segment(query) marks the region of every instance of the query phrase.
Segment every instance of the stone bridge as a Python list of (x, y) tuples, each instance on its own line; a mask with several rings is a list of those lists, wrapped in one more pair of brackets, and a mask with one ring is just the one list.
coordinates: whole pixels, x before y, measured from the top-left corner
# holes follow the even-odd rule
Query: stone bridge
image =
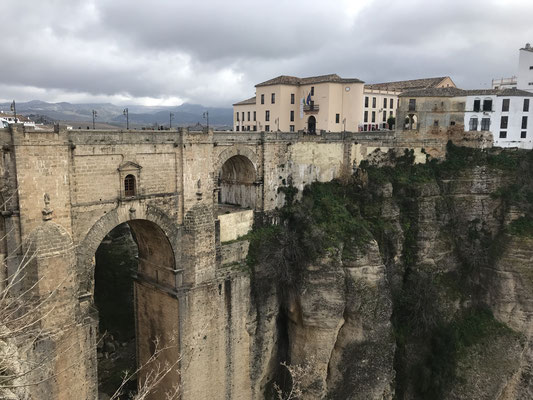
[(98, 314), (93, 303), (95, 252), (105, 236), (118, 225), (128, 223), (137, 243), (139, 264), (134, 283), (136, 319), (137, 360), (148, 360), (153, 350), (153, 341), (156, 335), (167, 348), (158, 357), (179, 367), (164, 378), (159, 387), (164, 389), (180, 384), (183, 399), (257, 399), (260, 388), (250, 378), (254, 361), (251, 344), (256, 318), (250, 304), (249, 276), (241, 270), (230, 267), (246, 257), (247, 243), (233, 240), (249, 231), (254, 220), (258, 221), (284, 203), (284, 196), (277, 188), (291, 184), (301, 189), (312, 181), (328, 181), (351, 169), (376, 150), (413, 148), (418, 156), (425, 159), (422, 149), (435, 155), (444, 155), (444, 144), (436, 140), (409, 140), (396, 138), (394, 133), (329, 133), (324, 136), (306, 136), (296, 133), (241, 133), (229, 132), (68, 130), (57, 127), (52, 131), (27, 131), (21, 124), (0, 130), (2, 157), (0, 167), (2, 213), (0, 219), (0, 257), (7, 261), (2, 280), (11, 278), (27, 254), (33, 255), (22, 287), (32, 287), (37, 296), (45, 297), (54, 294), (43, 309), (39, 332), (33, 346), (20, 356), (43, 367), (29, 372), (30, 381), (41, 382), (28, 388), (32, 399), (97, 399), (97, 336)]

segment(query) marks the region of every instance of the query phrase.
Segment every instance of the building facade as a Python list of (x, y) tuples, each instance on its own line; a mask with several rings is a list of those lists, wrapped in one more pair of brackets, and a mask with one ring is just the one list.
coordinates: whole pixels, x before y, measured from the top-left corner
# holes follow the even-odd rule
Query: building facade
[(529, 91), (533, 93), (533, 48), (528, 42), (523, 49), (522, 47), (519, 52), (519, 64), (517, 84), (517, 88), (523, 90)]
[(444, 87), (457, 87), (449, 76), (441, 77), (428, 78), (409, 80), (370, 84), (364, 86), (364, 96), (363, 120), (362, 131), (371, 131), (389, 129), (393, 129), (391, 118), (395, 118), (398, 105), (398, 96), (402, 93), (408, 90), (413, 90)]
[(533, 132), (531, 120), (533, 116), (533, 93), (516, 89), (463, 90), (456, 88), (432, 88), (405, 92), (401, 94), (398, 110), (398, 118), (399, 130), (405, 134), (411, 133), (423, 137), (431, 137), (448, 133), (465, 132), (477, 136), (490, 132), (493, 138), (493, 146), (502, 147), (514, 147), (526, 149), (533, 149)]
[(471, 90), (467, 91), (464, 121), (465, 131), (491, 131), (494, 138), (494, 146), (503, 147), (515, 147), (527, 149), (533, 149), (533, 100), (533, 93), (516, 89), (503, 89), (499, 90)]
[(302, 131), (312, 133), (350, 131), (357, 131), (361, 123), (361, 117), (363, 82), (357, 78), (350, 79), (342, 78), (335, 74), (303, 78), (288, 76), (280, 76), (256, 85), (256, 96), (241, 102), (234, 104), (234, 131), (280, 131), (289, 132)]
[(346, 79), (333, 74), (314, 77), (300, 78), (289, 76), (280, 76), (256, 85), (256, 96), (234, 104), (234, 131), (283, 131), (288, 132), (301, 131), (313, 133), (349, 131), (372, 131), (393, 129), (390, 118), (395, 118), (399, 95), (406, 90), (440, 87), (456, 87), (450, 77), (441, 77), (371, 84), (366, 86), (358, 79)]

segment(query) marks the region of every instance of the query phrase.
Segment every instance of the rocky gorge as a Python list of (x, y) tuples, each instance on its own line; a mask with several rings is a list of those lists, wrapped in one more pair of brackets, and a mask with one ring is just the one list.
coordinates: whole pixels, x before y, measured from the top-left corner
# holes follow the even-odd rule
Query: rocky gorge
[[(282, 188), (287, 204), (277, 212), (274, 225), (264, 224), (243, 238), (250, 242), (247, 264), (250, 274), (252, 302), (250, 320), (253, 362), (251, 368), (254, 396), (274, 397), (273, 384), (277, 384), (282, 390), (297, 385), (304, 399), (533, 399), (533, 328), (533, 153), (529, 151), (480, 150), (457, 147), (450, 144), (446, 161), (414, 165), (414, 156), (407, 151), (400, 157), (385, 152), (370, 162), (363, 162), (353, 175), (327, 183), (312, 183), (301, 193), (291, 186)], [(282, 363), (304, 368), (305, 373), (290, 377)]]

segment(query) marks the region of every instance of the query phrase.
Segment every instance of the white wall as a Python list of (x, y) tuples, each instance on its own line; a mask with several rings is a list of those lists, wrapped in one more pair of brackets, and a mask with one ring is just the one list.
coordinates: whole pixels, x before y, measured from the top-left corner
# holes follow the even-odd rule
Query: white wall
[[(490, 129), (494, 137), (494, 146), (501, 147), (517, 147), (527, 149), (533, 149), (533, 97), (511, 96), (482, 95), (480, 96), (467, 96), (464, 125), (467, 132), (469, 128), (470, 117), (478, 117), (478, 123), (477, 130), (481, 131), (481, 119), (489, 116), (491, 120)], [(482, 107), (483, 99), (492, 99), (493, 103), (492, 112), (473, 112), (474, 99), (480, 99)], [(500, 129), (501, 116), (508, 116), (508, 125), (507, 129)], [(503, 99), (510, 99), (509, 111), (503, 113), (502, 109)], [(521, 129), (523, 115), (528, 117), (527, 129)], [(523, 111), (524, 101), (527, 97), (529, 100), (529, 111)], [(506, 138), (500, 138), (500, 131), (508, 132)], [(526, 131), (526, 137), (521, 139), (521, 133)]]
[(517, 88), (520, 89), (529, 91), (533, 93), (533, 68), (533, 52), (533, 48), (528, 49), (520, 49), (519, 58), (519, 67), (517, 84)]

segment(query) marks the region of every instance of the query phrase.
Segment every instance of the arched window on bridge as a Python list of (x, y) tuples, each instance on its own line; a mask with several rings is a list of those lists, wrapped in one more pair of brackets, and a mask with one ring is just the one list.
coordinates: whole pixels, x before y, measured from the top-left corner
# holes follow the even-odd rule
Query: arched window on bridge
[(125, 177), (124, 182), (124, 192), (126, 197), (130, 197), (135, 196), (136, 192), (136, 181), (134, 176), (130, 174)]

